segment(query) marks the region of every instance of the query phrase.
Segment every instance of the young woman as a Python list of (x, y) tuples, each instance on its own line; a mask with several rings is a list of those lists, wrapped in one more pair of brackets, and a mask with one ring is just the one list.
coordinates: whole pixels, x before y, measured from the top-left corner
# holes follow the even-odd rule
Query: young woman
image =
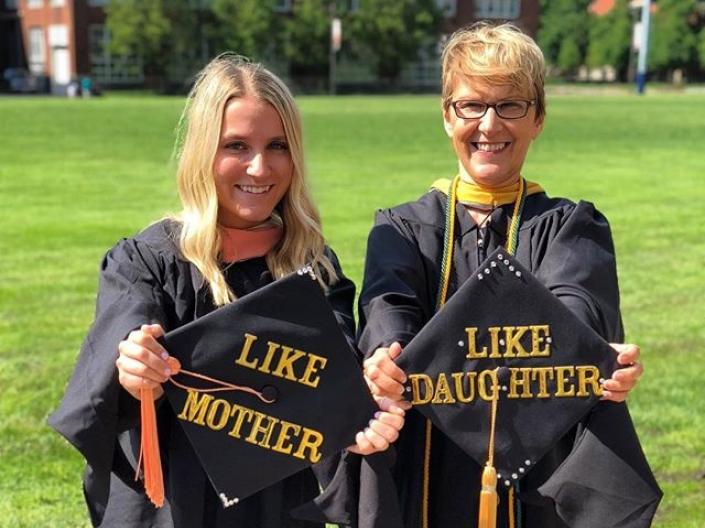
[[(103, 526), (250, 527), (315, 526), (290, 519), (288, 510), (316, 496), (335, 468), (335, 461), (296, 474), (224, 510), (170, 406), (158, 404), (158, 426), (165, 462), (166, 506), (157, 510), (146, 499), (141, 482), (133, 482), (139, 449), (140, 390), (151, 389), (156, 400), (163, 396), (162, 384), (169, 378), (168, 353), (157, 341), (160, 336), (310, 263), (316, 270), (339, 322), (352, 342), (354, 334), (352, 308), (355, 287), (343, 274), (334, 253), (325, 245), (317, 212), (306, 188), (300, 116), (291, 94), (279, 78), (261, 66), (226, 53), (211, 61), (198, 76), (183, 114), (177, 178), (182, 211), (174, 217), (157, 222), (133, 238), (121, 240), (103, 259), (95, 320), (86, 339), (62, 404), (49, 422), (81, 451), (86, 459), (85, 494), (93, 524)], [(382, 400), (382, 409), (366, 430), (358, 433), (352, 451), (367, 454), (388, 448), (403, 423), (403, 410)]]

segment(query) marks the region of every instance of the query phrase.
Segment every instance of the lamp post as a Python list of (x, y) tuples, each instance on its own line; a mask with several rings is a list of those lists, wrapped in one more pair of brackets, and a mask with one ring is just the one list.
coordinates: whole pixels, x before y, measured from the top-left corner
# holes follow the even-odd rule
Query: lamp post
[(641, 36), (639, 46), (638, 62), (636, 80), (638, 94), (643, 95), (646, 87), (647, 63), (649, 37), (650, 19), (650, 12), (651, 0), (642, 0), (641, 19)]
[(329, 95), (336, 95), (336, 78), (337, 52), (340, 50), (342, 42), (342, 23), (340, 18), (336, 17), (336, 6), (334, 1), (329, 4), (329, 11), (331, 19), (330, 44), (329, 59)]

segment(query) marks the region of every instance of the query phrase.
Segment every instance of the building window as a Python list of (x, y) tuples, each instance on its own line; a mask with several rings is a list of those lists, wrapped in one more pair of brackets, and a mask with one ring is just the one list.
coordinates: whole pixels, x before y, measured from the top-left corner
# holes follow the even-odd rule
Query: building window
[(89, 38), (91, 69), (91, 74), (95, 80), (105, 85), (136, 84), (144, 82), (143, 65), (140, 56), (130, 55), (116, 55), (111, 53), (109, 48), (110, 40), (110, 34), (107, 28), (103, 25), (94, 24), (89, 27)]
[(36, 74), (44, 74), (46, 64), (45, 41), (44, 30), (40, 27), (29, 28), (29, 65), (30, 71)]
[(27, 0), (27, 8), (39, 8), (43, 7), (43, 0)]
[(440, 10), (444, 17), (449, 18), (455, 17), (457, 13), (457, 0), (436, 0), (436, 7)]
[(278, 12), (284, 13), (293, 11), (292, 10), (292, 0), (276, 0), (274, 9)]
[(521, 0), (476, 0), (475, 7), (475, 16), (479, 19), (515, 19), (519, 17)]

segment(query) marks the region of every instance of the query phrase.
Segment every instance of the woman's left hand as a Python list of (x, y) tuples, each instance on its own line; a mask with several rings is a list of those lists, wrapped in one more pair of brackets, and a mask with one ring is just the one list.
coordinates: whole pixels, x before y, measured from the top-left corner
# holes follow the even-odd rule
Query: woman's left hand
[(374, 416), (365, 430), (357, 433), (355, 438), (356, 444), (347, 448), (350, 452), (363, 455), (367, 455), (386, 450), (393, 442), (397, 440), (400, 431), (404, 424), (404, 419), (405, 411), (399, 406), (399, 402), (395, 402), (387, 398), (375, 398), (380, 409)]
[(612, 348), (618, 353), (617, 362), (624, 367), (615, 371), (610, 379), (606, 380), (603, 385), (603, 394), (602, 399), (617, 402), (621, 402), (625, 401), (629, 393), (636, 385), (644, 370), (643, 365), (638, 361), (640, 354), (640, 350), (638, 346), (634, 344), (623, 344), (611, 343)]

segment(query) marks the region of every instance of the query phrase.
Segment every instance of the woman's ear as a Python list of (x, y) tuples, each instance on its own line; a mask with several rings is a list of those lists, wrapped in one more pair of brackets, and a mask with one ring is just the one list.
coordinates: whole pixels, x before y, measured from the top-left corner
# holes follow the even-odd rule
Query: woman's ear
[(454, 122), (457, 118), (452, 110), (450, 106), (444, 109), (443, 113), (444, 129), (448, 137), (452, 138), (453, 132)]
[(534, 139), (534, 140), (540, 135), (543, 130), (544, 124), (544, 120), (545, 116), (541, 116), (538, 120), (535, 121), (535, 128), (532, 139)]

